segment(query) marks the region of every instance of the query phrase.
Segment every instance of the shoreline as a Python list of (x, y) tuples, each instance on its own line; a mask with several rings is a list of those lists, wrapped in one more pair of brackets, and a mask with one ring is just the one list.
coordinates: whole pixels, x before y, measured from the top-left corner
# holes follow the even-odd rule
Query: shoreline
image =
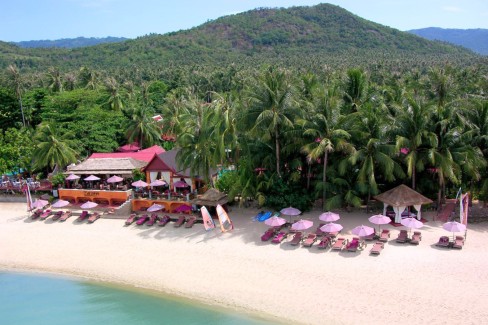
[[(26, 220), (25, 204), (13, 203), (0, 203), (0, 269), (29, 270), (79, 277), (135, 289), (145, 290), (201, 303), (206, 306), (219, 308), (279, 323), (322, 324), (371, 324), (386, 320), (407, 325), (414, 321), (438, 324), (469, 319), (474, 322), (488, 318), (488, 301), (478, 299), (486, 295), (484, 289), (488, 284), (485, 237), (488, 230), (488, 224), (468, 225), (468, 233), (465, 247), (461, 250), (443, 249), (434, 246), (440, 236), (450, 234), (442, 229), (440, 222), (432, 222), (428, 212), (422, 215), (429, 220), (421, 230), (423, 238), (419, 246), (394, 243), (394, 238), (402, 227), (384, 226), (392, 230), (392, 236), (379, 256), (369, 256), (370, 242), (364, 251), (357, 253), (318, 250), (316, 245), (309, 248), (291, 246), (286, 242), (277, 245), (261, 241), (260, 236), (268, 228), (264, 225), (250, 220), (259, 211), (255, 209), (235, 208), (229, 213), (237, 229), (230, 233), (206, 232), (200, 223), (189, 229), (171, 227), (123, 226), (124, 220), (101, 219), (92, 224), (76, 223), (73, 217), (64, 223)], [(351, 213), (343, 212), (339, 221), (344, 227), (342, 234), (346, 238), (351, 238), (350, 229), (361, 224), (370, 225), (364, 212), (356, 211)], [(318, 224), (319, 211), (306, 212), (303, 217), (314, 221), (313, 232)]]

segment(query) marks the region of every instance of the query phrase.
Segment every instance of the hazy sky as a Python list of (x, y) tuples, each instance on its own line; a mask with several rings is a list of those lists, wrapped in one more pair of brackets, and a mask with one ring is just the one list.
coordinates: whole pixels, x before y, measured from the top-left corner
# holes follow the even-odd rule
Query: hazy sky
[[(173, 1), (155, 0), (4, 0), (0, 7), (0, 41), (18, 41), (69, 38), (81, 36), (90, 37), (98, 37), (113, 36), (133, 38), (153, 33), (161, 34), (197, 26), (211, 19), (260, 7), (282, 7), (314, 5), (325, 1), (299, 0), (180, 0)], [(488, 0), (338, 0), (326, 2), (338, 5), (359, 16), (378, 23), (402, 30), (430, 27), (457, 28), (488, 28)]]

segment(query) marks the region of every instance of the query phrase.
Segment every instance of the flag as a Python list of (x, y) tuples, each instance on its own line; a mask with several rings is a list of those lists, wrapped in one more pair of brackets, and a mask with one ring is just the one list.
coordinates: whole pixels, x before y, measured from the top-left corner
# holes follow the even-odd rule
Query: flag
[(465, 225), (467, 226), (468, 213), (469, 205), (469, 194), (467, 193), (461, 196), (460, 205), (460, 222)]
[(22, 189), (26, 196), (27, 204), (27, 211), (31, 211), (32, 209), (32, 199), (30, 191), (30, 189), (27, 183), (24, 183)]

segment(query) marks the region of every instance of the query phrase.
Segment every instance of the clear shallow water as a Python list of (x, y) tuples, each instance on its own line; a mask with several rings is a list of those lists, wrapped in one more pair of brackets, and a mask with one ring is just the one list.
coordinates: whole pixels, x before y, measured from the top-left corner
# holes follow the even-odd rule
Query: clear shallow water
[(85, 324), (167, 324), (190, 325), (196, 324), (239, 325), (255, 325), (272, 324), (269, 322), (252, 319), (242, 315), (230, 314), (182, 302), (111, 287), (102, 286), (87, 282), (55, 277), (0, 272), (0, 323), (12, 325), (23, 324)]

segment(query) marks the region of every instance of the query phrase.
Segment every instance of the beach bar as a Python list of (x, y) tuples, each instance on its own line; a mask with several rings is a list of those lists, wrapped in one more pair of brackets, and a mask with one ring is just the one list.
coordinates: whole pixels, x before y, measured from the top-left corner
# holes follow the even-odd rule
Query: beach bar
[(81, 189), (58, 189), (58, 194), (60, 199), (68, 201), (75, 204), (79, 203), (83, 203), (87, 201), (92, 201), (100, 204), (115, 205), (120, 205), (126, 201), (131, 197), (132, 192), (131, 190), (123, 191), (117, 191), (119, 190), (111, 191), (103, 190)]

